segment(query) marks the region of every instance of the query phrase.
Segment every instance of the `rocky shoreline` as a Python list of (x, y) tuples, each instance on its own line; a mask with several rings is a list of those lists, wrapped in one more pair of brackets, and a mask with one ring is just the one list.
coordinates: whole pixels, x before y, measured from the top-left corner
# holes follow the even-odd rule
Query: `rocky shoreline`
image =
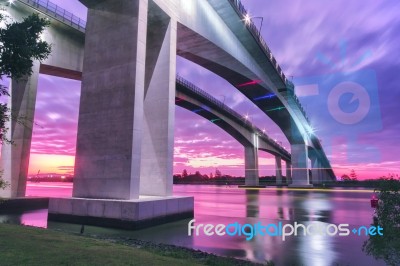
[(204, 265), (229, 265), (242, 266), (265, 265), (272, 266), (275, 264), (271, 261), (267, 261), (263, 264), (253, 262), (229, 257), (218, 256), (218, 255), (198, 250), (178, 246), (159, 243), (154, 243), (149, 241), (145, 241), (131, 238), (117, 237), (106, 237), (98, 235), (90, 235), (85, 234), (84, 236), (87, 237), (109, 242), (126, 245), (134, 248), (143, 249), (149, 251), (154, 252), (159, 255), (181, 259), (190, 258), (194, 259), (195, 261)]

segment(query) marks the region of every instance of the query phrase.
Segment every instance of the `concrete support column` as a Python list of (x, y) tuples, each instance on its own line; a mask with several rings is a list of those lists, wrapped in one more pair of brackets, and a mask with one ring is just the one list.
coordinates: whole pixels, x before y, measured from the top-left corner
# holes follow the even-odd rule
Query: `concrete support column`
[(245, 151), (245, 185), (248, 186), (258, 186), (259, 184), (258, 163), (258, 149), (255, 147), (250, 146), (246, 146), (244, 147)]
[(322, 170), (321, 168), (322, 166), (320, 162), (316, 157), (312, 157), (311, 160), (312, 167), (311, 172), (311, 176), (312, 184), (321, 184), (322, 182)]
[(150, 1), (149, 8), (147, 38), (145, 87), (144, 102), (144, 117), (141, 156), (140, 195), (168, 196), (172, 196), (173, 174), (174, 123), (175, 111), (175, 98), (176, 54), (177, 21), (166, 15), (155, 3)]
[(318, 170), (319, 176), (320, 183), (328, 182), (332, 182), (332, 180), (328, 170), (326, 168), (321, 162), (320, 160), (318, 165), (319, 171)]
[(145, 82), (146, 45), (148, 4), (147, 0), (130, 0), (108, 1), (81, 0), (88, 8), (88, 23), (86, 28), (85, 47), (77, 141), (73, 197), (107, 199), (134, 199), (139, 197), (139, 187), (143, 110), (143, 105)]
[(23, 197), (25, 196), (30, 154), (33, 124), (37, 91), (37, 88), (40, 62), (34, 62), (32, 76), (23, 78), (17, 81), (13, 79), (11, 83), (9, 106), (11, 110), (11, 120), (7, 126), (8, 130), (7, 134), (7, 138), (13, 141), (13, 144), (4, 144), (2, 147), (1, 170), (3, 170), (3, 179), (11, 185), (4, 190), (0, 190), (0, 197), (8, 198)]
[(279, 156), (275, 156), (276, 175), (276, 184), (278, 185), (282, 185), (282, 170), (281, 157)]
[(288, 181), (286, 181), (288, 185), (292, 183), (292, 174), (291, 163), (287, 161), (286, 162), (286, 180)]
[(292, 144), (291, 147), (291, 153), (292, 159), (291, 157), (292, 167), (292, 182), (291, 186), (300, 187), (306, 186), (310, 186), (310, 181), (308, 169), (308, 147), (304, 144)]

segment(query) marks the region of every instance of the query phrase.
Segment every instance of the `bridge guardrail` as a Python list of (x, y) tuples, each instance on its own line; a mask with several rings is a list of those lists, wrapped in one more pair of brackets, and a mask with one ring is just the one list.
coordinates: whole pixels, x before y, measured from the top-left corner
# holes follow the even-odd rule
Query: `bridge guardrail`
[[(289, 80), (286, 77), (277, 61), (273, 55), (270, 49), (263, 38), (260, 31), (259, 31), (250, 18), (250, 22), (245, 24), (259, 45), (264, 51), (264, 52), (286, 86), (287, 89), (294, 90), (294, 84)], [(246, 9), (243, 5), (240, 0), (229, 0), (236, 9), (237, 13), (244, 19), (248, 13)], [(294, 99), (298, 106), (300, 110), (309, 124), (310, 122), (306, 114), (304, 109), (297, 98), (294, 94)]]
[[(65, 23), (83, 32), (85, 31), (86, 25), (86, 21), (81, 19), (70, 12), (69, 12), (48, 0), (17, 0), (28, 5), (35, 9), (45, 13), (52, 17)], [(276, 69), (276, 70), (286, 85), (288, 89), (294, 90), (294, 84), (286, 78), (281, 68), (277, 62), (268, 46), (258, 30), (251, 20), (248, 26), (251, 32), (258, 42), (263, 49), (266, 54), (269, 55), (269, 59)], [(247, 12), (240, 0), (230, 0), (234, 5), (239, 13), (244, 17), (247, 13)], [(304, 109), (301, 105), (296, 95), (293, 96), (293, 97), (299, 108), (308, 122), (310, 122), (306, 114)]]
[[(280, 76), (283, 82), (286, 84), (289, 82), (291, 83), (286, 77), (274, 56), (262, 36), (261, 33), (254, 24), (252, 20), (250, 18), (250, 23), (246, 24), (250, 31), (256, 39), (267, 55), (269, 55), (269, 59), (275, 68), (277, 72)], [(228, 0), (231, 2), (238, 12), (238, 13), (242, 16), (243, 20), (248, 13), (244, 6), (243, 5), (240, 0)]]
[(190, 82), (178, 75), (177, 74), (176, 79), (177, 83), (181, 85), (200, 96), (206, 99), (240, 121), (247, 127), (265, 140), (266, 140), (273, 146), (278, 150), (290, 157), (290, 153), (260, 129), (253, 124), (248, 120), (238, 113), (230, 108), (226, 105), (220, 101)]
[(53, 18), (61, 21), (83, 32), (85, 30), (86, 26), (86, 21), (78, 17), (55, 4), (49, 1), (45, 0), (17, 0), (28, 5), (37, 10), (47, 14), (48, 15)]

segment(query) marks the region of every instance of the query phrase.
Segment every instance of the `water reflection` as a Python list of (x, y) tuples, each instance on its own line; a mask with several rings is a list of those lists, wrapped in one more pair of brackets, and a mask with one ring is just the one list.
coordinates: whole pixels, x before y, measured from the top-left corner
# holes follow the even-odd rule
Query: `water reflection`
[(250, 189), (245, 191), (246, 197), (246, 217), (255, 217), (253, 218), (259, 217), (259, 190), (254, 190)]
[[(334, 250), (333, 243), (333, 237), (327, 236), (321, 236), (302, 236), (295, 238), (298, 243), (299, 248), (297, 250), (300, 261), (305, 265), (319, 265), (317, 266), (333, 265), (338, 256)], [(292, 220), (295, 221), (299, 221), (305, 225), (315, 224), (325, 226), (331, 221), (332, 205), (326, 193), (302, 193), (303, 196), (295, 202), (298, 204), (298, 209), (301, 209), (301, 216), (299, 217), (294, 216)], [(308, 254), (308, 256), (301, 256), (301, 254)]]
[(32, 211), (28, 211), (21, 213), (15, 213), (15, 212), (8, 214), (0, 214), (0, 223), (20, 224), (22, 225), (38, 227), (45, 228), (47, 227), (47, 216), (48, 212), (47, 209), (40, 209), (38, 210)]
[[(286, 189), (245, 190), (234, 187), (197, 185), (174, 186), (174, 194), (184, 196), (195, 196), (195, 214), (196, 224), (228, 224), (237, 222), (241, 224), (254, 224), (260, 222), (264, 225), (271, 224), (300, 222), (307, 225), (313, 222), (324, 224), (332, 223), (336, 224), (347, 223), (351, 225), (366, 225), (370, 223), (373, 212), (369, 205), (370, 192), (339, 191), (331, 190), (330, 192), (310, 191), (301, 191)], [(341, 237), (330, 237), (324, 236), (312, 237), (306, 236), (288, 237), (284, 242), (280, 236), (264, 236), (258, 235), (250, 240), (246, 240), (246, 236), (206, 236), (202, 234), (195, 236), (188, 236), (188, 220), (184, 220), (137, 231), (128, 231), (85, 226), (85, 234), (91, 234), (118, 237), (128, 237), (151, 241), (184, 246), (222, 255), (248, 259), (263, 263), (267, 260), (271, 260), (277, 265), (384, 265), (384, 261), (378, 261), (362, 252), (362, 244), (368, 238), (355, 236)], [(34, 188), (28, 186), (28, 190), (31, 195), (40, 196), (42, 192), (47, 195), (64, 196), (72, 191), (63, 184), (44, 187), (36, 183)], [(49, 223), (49, 227), (75, 232), (79, 232), (80, 225)], [(36, 220), (36, 225), (40, 219), (34, 216), (23, 218), (22, 215), (13, 222), (20, 223), (27, 223), (29, 219)], [(44, 224), (47, 219), (46, 215), (42, 215)]]

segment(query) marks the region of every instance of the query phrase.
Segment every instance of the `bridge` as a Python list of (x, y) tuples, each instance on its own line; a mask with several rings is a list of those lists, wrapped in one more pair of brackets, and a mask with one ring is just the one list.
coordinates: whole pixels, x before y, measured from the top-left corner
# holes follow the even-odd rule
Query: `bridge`
[(265, 151), (275, 156), (276, 170), (276, 185), (282, 185), (282, 171), (281, 160), (283, 159), (286, 163), (286, 177), (290, 183), (291, 173), (290, 165), (291, 163), (291, 154), (275, 141), (268, 136), (264, 131), (258, 128), (242, 116), (212, 96), (181, 77), (177, 76), (176, 81), (176, 105), (180, 106), (201, 116), (215, 124), (225, 131), (243, 145), (245, 153), (245, 186), (259, 186), (258, 163), (258, 150)]
[[(49, 218), (73, 221), (91, 218), (102, 223), (129, 221), (134, 223), (145, 220), (161, 221), (168, 217), (172, 219), (190, 216), (193, 211), (193, 197), (172, 197), (172, 179), (174, 103), (192, 111), (202, 106), (211, 107), (198, 113), (224, 129), (245, 147), (246, 181), (248, 185), (256, 185), (258, 181), (257, 149), (265, 150), (276, 155), (278, 183), (280, 178), (280, 158), (285, 159), (292, 168), (288, 170), (292, 186), (311, 186), (308, 159), (311, 159), (313, 184), (335, 179), (333, 171), (318, 139), (314, 133), (306, 115), (294, 93), (294, 86), (286, 77), (265, 42), (238, 0), (140, 0), (136, 1), (80, 0), (88, 9), (88, 23), (48, 1), (38, 0), (18, 0), (11, 2), (7, 1), (7, 12), (16, 20), (37, 11), (51, 20), (51, 25), (41, 37), (53, 45), (52, 55), (44, 62), (35, 62), (32, 75), (21, 81), (12, 81), (11, 106), (13, 117), (24, 115), (29, 121), (33, 121), (38, 73), (82, 80), (82, 88), (79, 116), (73, 199), (52, 199), (49, 209)], [(206, 68), (225, 79), (257, 106), (279, 126), (291, 144), (291, 156), (256, 128), (240, 121), (240, 116), (194, 86), (175, 76), (177, 54)], [(29, 157), (32, 129), (11, 121), (9, 138), (15, 142), (15, 146), (3, 147), (2, 165), (11, 186), (5, 193), (6, 197), (24, 196)]]

